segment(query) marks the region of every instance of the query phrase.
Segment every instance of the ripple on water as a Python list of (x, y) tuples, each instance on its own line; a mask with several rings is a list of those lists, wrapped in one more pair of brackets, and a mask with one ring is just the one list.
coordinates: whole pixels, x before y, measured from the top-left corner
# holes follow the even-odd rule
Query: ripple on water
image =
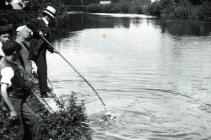
[[(211, 121), (209, 117), (203, 118), (207, 113), (203, 111), (200, 107), (193, 99), (187, 96), (183, 96), (179, 94), (169, 92), (160, 90), (143, 90), (143, 94), (135, 95), (136, 97), (132, 98), (127, 98), (127, 100), (134, 100), (125, 107), (114, 110), (119, 114), (116, 119), (108, 123), (103, 123), (103, 122), (96, 124), (95, 122), (94, 127), (98, 130), (94, 137), (98, 140), (109, 137), (113, 139), (126, 139), (130, 138), (131, 140), (148, 139), (148, 140), (159, 139), (165, 140), (172, 139), (200, 139), (205, 136), (209, 137), (209, 129), (210, 127), (206, 124)], [(100, 137), (101, 133), (104, 133), (103, 137)], [(125, 101), (121, 100), (125, 103), (128, 103)]]

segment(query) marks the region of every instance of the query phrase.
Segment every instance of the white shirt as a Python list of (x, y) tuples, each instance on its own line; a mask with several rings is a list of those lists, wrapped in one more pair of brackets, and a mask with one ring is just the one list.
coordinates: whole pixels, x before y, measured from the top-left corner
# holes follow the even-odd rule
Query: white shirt
[(10, 67), (6, 67), (1, 70), (1, 75), (2, 79), (1, 77), (1, 83), (7, 84), (9, 87), (12, 85), (11, 80), (14, 76), (14, 72), (12, 68)]
[(49, 23), (45, 18), (42, 18), (48, 28)]
[(5, 55), (2, 49), (2, 42), (0, 42), (0, 56), (5, 56)]

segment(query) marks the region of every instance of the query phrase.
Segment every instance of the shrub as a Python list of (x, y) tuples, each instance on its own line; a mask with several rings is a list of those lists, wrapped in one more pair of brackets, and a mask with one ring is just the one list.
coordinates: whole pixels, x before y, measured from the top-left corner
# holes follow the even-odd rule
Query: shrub
[(136, 12), (139, 14), (143, 14), (143, 8), (141, 6), (137, 6), (136, 8)]
[(173, 0), (162, 0), (154, 2), (147, 7), (146, 11), (151, 15), (159, 16), (165, 18), (188, 18), (192, 16), (191, 13), (191, 5), (189, 1), (188, 0), (184, 0), (180, 2), (177, 3)]
[(75, 104), (77, 99), (73, 94), (69, 99), (67, 108), (65, 110), (61, 104), (61, 110), (58, 112), (51, 114), (44, 112), (40, 113), (41, 119), (42, 117), (41, 123), (44, 128), (47, 128), (49, 138), (61, 140), (71, 139), (90, 140), (93, 138), (91, 137), (92, 131), (86, 122), (87, 122), (87, 117), (84, 112), (85, 112), (85, 108), (83, 103), (79, 104)]
[(95, 4), (91, 4), (87, 6), (88, 12), (99, 13), (143, 13), (142, 8), (141, 6), (132, 4), (133, 3), (125, 2), (123, 3), (116, 3), (105, 5)]
[(120, 9), (121, 13), (128, 13), (129, 11), (129, 3), (124, 3), (120, 5)]
[(57, 16), (59, 16), (66, 10), (64, 4), (60, 1), (62, 0), (30, 0), (25, 9), (27, 12), (28, 13), (34, 16), (35, 17), (39, 16), (40, 12), (41, 14), (43, 10), (44, 9), (49, 5), (50, 5), (56, 8), (57, 10)]
[(211, 2), (204, 2), (200, 7), (197, 14), (198, 18), (203, 19), (207, 19), (210, 15), (211, 17), (211, 5), (210, 7)]
[(146, 7), (145, 11), (149, 14), (152, 15), (156, 16), (160, 16), (161, 14), (161, 7), (159, 2), (157, 1), (154, 2)]
[(27, 21), (29, 18), (25, 12), (21, 10), (8, 10), (6, 11), (0, 11), (0, 25), (7, 24), (20, 25)]
[(91, 4), (87, 6), (87, 10), (90, 12), (97, 13), (95, 12), (100, 12), (100, 6), (97, 4)]
[[(86, 140), (90, 140), (92, 139), (91, 134), (92, 134), (92, 130), (90, 128), (86, 123), (87, 119), (87, 117), (84, 112), (85, 108), (83, 103), (76, 103), (76, 98), (73, 94), (69, 99), (69, 101), (65, 110), (62, 105), (60, 105), (61, 109), (60, 111), (52, 114), (49, 113), (44, 107), (37, 99), (34, 95), (33, 95), (29, 97), (27, 101), (30, 107), (38, 114), (39, 114), (40, 118), (41, 125), (43, 129), (43, 136), (47, 139), (63, 140), (72, 139), (77, 140), (75, 139)], [(8, 128), (9, 124), (8, 115), (10, 114), (6, 114), (7, 116), (5, 117), (4, 112), (1, 107), (0, 110), (0, 128), (1, 126), (0, 133), (0, 139), (7, 140), (9, 140), (9, 130)]]

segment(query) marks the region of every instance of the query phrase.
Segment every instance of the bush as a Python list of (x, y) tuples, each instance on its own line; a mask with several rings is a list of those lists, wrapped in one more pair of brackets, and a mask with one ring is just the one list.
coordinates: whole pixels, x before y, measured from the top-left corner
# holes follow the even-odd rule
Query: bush
[(88, 12), (97, 13), (116, 13), (120, 12), (119, 7), (115, 4), (102, 5), (98, 4), (91, 4), (87, 6)]
[(92, 130), (90, 128), (86, 123), (87, 121), (87, 117), (84, 112), (85, 112), (85, 108), (83, 103), (79, 104), (76, 104), (76, 102), (77, 98), (72, 95), (69, 99), (68, 105), (66, 109), (63, 108), (63, 106), (61, 106), (61, 110), (58, 112), (52, 114), (44, 112), (40, 113), (40, 115), (42, 119), (41, 123), (44, 128), (47, 128), (49, 138), (51, 138), (57, 140), (67, 140), (72, 139), (77, 140), (75, 139), (86, 140), (90, 140), (92, 139), (91, 134), (92, 134)]
[(139, 14), (143, 14), (143, 8), (141, 6), (137, 6), (136, 8), (136, 12)]
[(66, 10), (64, 4), (60, 1), (62, 0), (30, 0), (25, 9), (27, 12), (28, 13), (34, 16), (35, 17), (39, 16), (40, 12), (41, 14), (43, 10), (49, 5), (50, 5), (56, 8), (57, 10), (57, 16), (59, 16)]
[(129, 11), (129, 3), (124, 3), (120, 5), (120, 9), (121, 13), (128, 13)]
[(117, 3), (105, 5), (95, 4), (91, 4), (87, 6), (88, 12), (97, 13), (139, 13), (137, 14), (143, 13), (142, 7), (141, 6), (132, 4), (128, 2), (123, 2), (125, 3)]
[(145, 11), (149, 14), (155, 16), (160, 16), (161, 14), (161, 7), (159, 2), (157, 1), (154, 2), (146, 7)]
[(198, 18), (202, 19), (206, 19), (210, 16), (211, 18), (211, 5), (210, 7), (211, 2), (204, 2), (200, 7), (197, 14)]
[(8, 24), (12, 24), (17, 26), (22, 24), (28, 20), (29, 18), (25, 12), (21, 10), (8, 10), (6, 11), (0, 11), (0, 25)]
[(91, 4), (87, 6), (87, 10), (90, 12), (91, 12), (95, 13), (100, 12), (100, 6), (96, 4)]
[(177, 3), (173, 0), (161, 0), (159, 1), (153, 2), (153, 3), (149, 5), (146, 9), (147, 12), (151, 15), (159, 16), (163, 18), (188, 18), (192, 16), (191, 13), (191, 5), (189, 1), (188, 0), (184, 0), (178, 3)]
[[(85, 108), (83, 103), (77, 104), (76, 102), (77, 98), (73, 95), (69, 98), (69, 101), (66, 108), (65, 111), (63, 107), (60, 103), (61, 110), (58, 112), (51, 114), (47, 111), (44, 107), (37, 99), (34, 95), (33, 95), (29, 97), (27, 101), (30, 107), (38, 114), (39, 114), (40, 118), (41, 125), (43, 129), (43, 135), (46, 139), (65, 140), (73, 139), (74, 140), (78, 139), (83, 140), (90, 140), (92, 139), (91, 135), (92, 131), (86, 123), (88, 117), (84, 114)], [(4, 112), (1, 107), (0, 110), (0, 128), (1, 126), (0, 133), (0, 139), (7, 140), (9, 140), (9, 128), (8, 130), (9, 124), (8, 115), (7, 113), (7, 117), (4, 117)]]

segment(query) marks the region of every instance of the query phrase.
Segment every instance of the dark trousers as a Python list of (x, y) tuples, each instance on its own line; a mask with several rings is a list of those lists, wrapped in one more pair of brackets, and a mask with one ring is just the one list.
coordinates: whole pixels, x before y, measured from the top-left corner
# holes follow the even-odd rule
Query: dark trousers
[(38, 117), (37, 116), (26, 103), (25, 100), (21, 99), (15, 98), (10, 97), (10, 99), (15, 108), (16, 111), (18, 115), (18, 119), (15, 121), (11, 121), (10, 128), (10, 140), (41, 140), (41, 129)]
[(37, 66), (37, 72), (38, 76), (39, 84), (40, 91), (41, 93), (49, 91), (49, 89), (47, 83), (47, 67), (46, 54), (46, 50), (41, 50), (36, 59), (35, 62)]

